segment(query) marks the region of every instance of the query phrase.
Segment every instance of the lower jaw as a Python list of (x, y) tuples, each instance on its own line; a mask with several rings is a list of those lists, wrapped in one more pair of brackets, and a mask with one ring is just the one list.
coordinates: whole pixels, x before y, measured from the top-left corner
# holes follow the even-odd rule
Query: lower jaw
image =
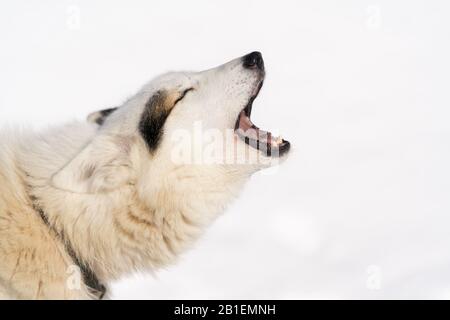
[(263, 156), (270, 157), (281, 157), (289, 152), (290, 148), (290, 142), (283, 139), (279, 144), (275, 144), (264, 141), (257, 140), (251, 139), (247, 137), (244, 137), (238, 133), (236, 134), (240, 140), (250, 147), (260, 152)]

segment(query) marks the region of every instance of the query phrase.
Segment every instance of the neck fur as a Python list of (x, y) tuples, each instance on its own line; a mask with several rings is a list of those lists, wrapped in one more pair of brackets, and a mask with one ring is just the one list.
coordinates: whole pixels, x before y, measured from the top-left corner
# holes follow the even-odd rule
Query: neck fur
[(211, 168), (206, 171), (193, 167), (174, 167), (164, 174), (164, 183), (149, 189), (137, 184), (129, 184), (111, 192), (95, 194), (78, 194), (56, 189), (49, 183), (51, 177), (92, 139), (97, 128), (83, 123), (76, 123), (63, 128), (51, 130), (37, 138), (23, 137), (19, 156), (21, 168), (24, 172), (30, 192), (47, 216), (50, 224), (57, 230), (63, 233), (76, 252), (95, 272), (102, 281), (115, 279), (124, 274), (139, 270), (153, 270), (171, 263), (198, 238), (206, 226), (210, 223), (222, 212), (229, 201), (236, 196), (245, 180), (241, 173), (231, 171), (225, 168)]

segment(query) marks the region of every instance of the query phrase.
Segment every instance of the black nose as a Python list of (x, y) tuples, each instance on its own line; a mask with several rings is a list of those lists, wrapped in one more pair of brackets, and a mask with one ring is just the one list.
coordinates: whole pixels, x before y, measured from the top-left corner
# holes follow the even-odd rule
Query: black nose
[(261, 70), (264, 70), (264, 61), (260, 52), (253, 52), (243, 57), (243, 63), (244, 67), (249, 68), (257, 68)]

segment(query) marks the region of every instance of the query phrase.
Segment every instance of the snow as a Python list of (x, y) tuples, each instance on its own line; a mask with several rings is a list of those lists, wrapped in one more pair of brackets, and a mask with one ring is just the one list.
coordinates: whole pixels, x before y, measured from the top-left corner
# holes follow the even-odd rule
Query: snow
[(207, 232), (195, 248), (183, 256), (178, 264), (151, 275), (136, 275), (113, 284), (113, 298), (138, 299), (259, 298), (263, 299), (370, 298), (450, 298), (449, 210), (450, 172), (450, 104), (449, 89), (450, 23), (448, 19), (450, 4), (446, 1), (293, 1), (155, 1), (106, 1), (70, 0), (20, 1), (0, 3), (0, 124), (29, 124), (41, 127), (75, 118), (82, 119), (91, 111), (117, 105), (153, 76), (171, 69), (199, 70), (209, 68), (254, 50), (263, 52), (268, 72), (267, 81), (253, 109), (252, 119), (261, 127), (279, 132), (294, 145), (290, 159), (280, 167), (254, 176), (241, 196)]

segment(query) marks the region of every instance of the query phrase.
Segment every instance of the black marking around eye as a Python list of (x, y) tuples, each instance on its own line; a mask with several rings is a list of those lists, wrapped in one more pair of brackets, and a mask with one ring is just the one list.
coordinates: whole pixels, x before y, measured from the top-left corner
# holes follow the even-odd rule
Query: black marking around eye
[(175, 105), (185, 97), (187, 93), (195, 89), (193, 88), (189, 88), (185, 90), (181, 95), (175, 102), (174, 105)]
[(172, 109), (173, 108), (169, 108), (165, 105), (167, 102), (167, 93), (159, 91), (153, 95), (147, 102), (139, 124), (139, 131), (143, 138), (146, 144), (150, 151), (154, 151), (158, 146), (161, 137), (163, 133), (163, 128), (164, 124)]
[(104, 122), (108, 116), (118, 109), (117, 107), (115, 108), (111, 108), (102, 110), (98, 113), (100, 113), (100, 116), (94, 121), (99, 125), (103, 125)]

